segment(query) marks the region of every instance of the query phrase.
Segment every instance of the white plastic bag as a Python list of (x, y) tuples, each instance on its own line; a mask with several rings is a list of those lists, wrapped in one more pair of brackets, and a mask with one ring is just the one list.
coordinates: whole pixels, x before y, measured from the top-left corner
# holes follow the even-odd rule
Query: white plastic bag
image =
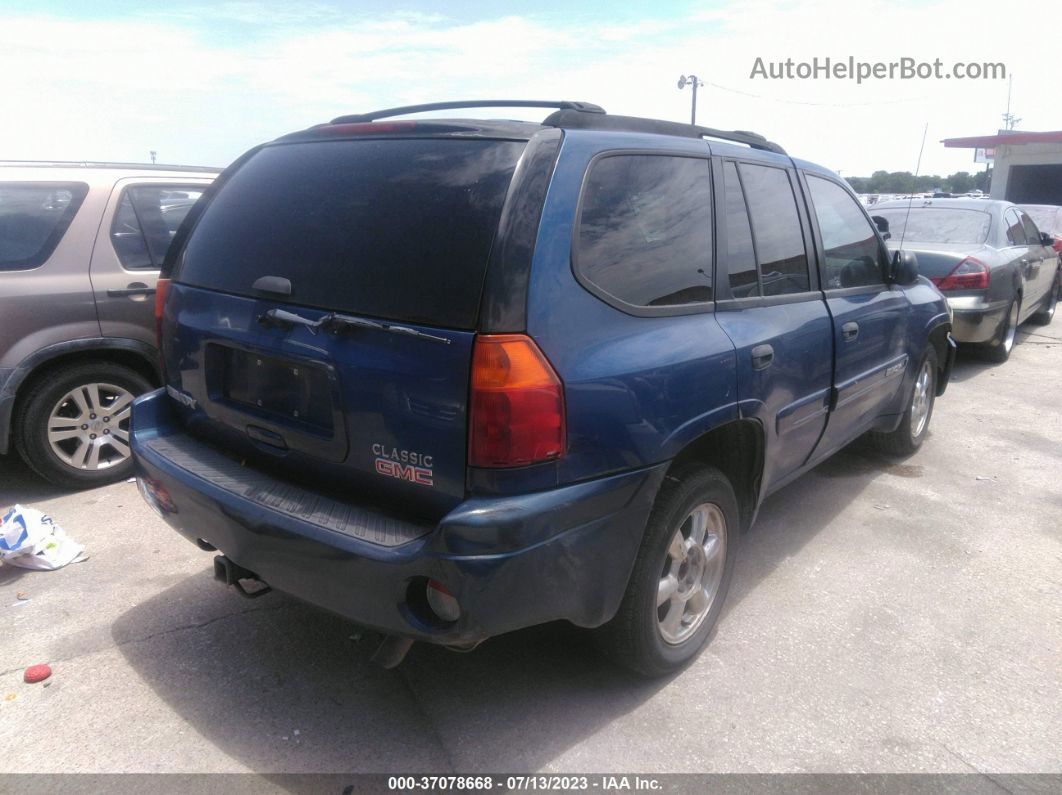
[(84, 551), (83, 547), (66, 536), (62, 528), (54, 522), (52, 518), (38, 510), (15, 505), (0, 516), (0, 559), (6, 564), (29, 569), (42, 570), (55, 570), (78, 560)]

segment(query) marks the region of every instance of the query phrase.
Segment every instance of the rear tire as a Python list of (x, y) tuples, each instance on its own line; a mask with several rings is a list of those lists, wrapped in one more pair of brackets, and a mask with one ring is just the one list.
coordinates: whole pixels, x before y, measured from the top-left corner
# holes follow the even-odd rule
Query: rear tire
[(624, 667), (646, 676), (660, 676), (675, 670), (692, 660), (705, 644), (721, 612), (731, 578), (740, 526), (737, 500), (730, 482), (718, 469), (692, 463), (678, 468), (668, 475), (653, 507), (626, 592), (615, 618), (595, 631), (596, 639), (606, 655)]
[(90, 361), (70, 367), (60, 367), (43, 373), (20, 402), (15, 421), (15, 445), (22, 458), (40, 476), (62, 487), (78, 489), (96, 487), (131, 476), (133, 464), (128, 447), (130, 405), (132, 399), (152, 389), (148, 381), (132, 369), (106, 361)]
[(868, 439), (877, 449), (889, 455), (900, 456), (909, 456), (919, 449), (927, 436), (935, 402), (938, 371), (938, 359), (934, 348), (930, 347), (926, 351), (920, 363), (905, 411), (897, 429), (889, 433), (875, 432), (868, 433)]
[(1010, 304), (994, 340), (981, 348), (985, 358), (990, 361), (999, 364), (1005, 363), (1009, 358), (1015, 344), (1018, 321), (1020, 314), (1020, 296), (1017, 296)]
[(1056, 271), (1056, 275), (1051, 288), (1040, 310), (1030, 318), (1033, 323), (1039, 325), (1047, 325), (1051, 323), (1055, 312), (1059, 293), (1062, 288), (1062, 272)]

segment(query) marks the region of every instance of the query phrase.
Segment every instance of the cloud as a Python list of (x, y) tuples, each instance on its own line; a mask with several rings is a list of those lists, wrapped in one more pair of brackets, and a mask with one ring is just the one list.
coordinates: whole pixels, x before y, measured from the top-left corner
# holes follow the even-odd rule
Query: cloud
[[(674, 87), (678, 74), (694, 72), (710, 83), (699, 94), (699, 121), (712, 126), (759, 130), (798, 155), (854, 175), (877, 169), (913, 169), (924, 124), (930, 125), (923, 172), (974, 169), (971, 152), (944, 150), (936, 141), (941, 137), (992, 132), (1006, 102), (1006, 81), (878, 81), (861, 85), (833, 80), (771, 81), (749, 79), (753, 61), (831, 57), (889, 61), (907, 55), (922, 60), (1003, 62), (1015, 74), (1014, 107), (1028, 129), (1062, 128), (1062, 110), (1044, 98), (1054, 95), (1053, 54), (1026, 36), (1000, 34), (999, 26), (959, 0), (940, 0), (928, 6), (887, 2), (749, 0), (638, 19), (580, 12), (569, 17), (505, 13), (473, 21), (457, 21), (435, 13), (351, 14), (323, 1), (299, 6), (297, 13), (249, 1), (185, 7), (113, 19), (73, 20), (27, 13), (0, 18), (0, 158), (144, 159), (151, 148), (168, 161), (225, 164), (253, 144), (345, 112), (449, 98), (498, 97), (586, 99), (616, 112), (682, 120), (688, 117), (689, 91)], [(1006, 17), (1031, 22), (1049, 18), (1041, 0), (1013, 0)], [(499, 115), (540, 119), (539, 112), (497, 111)]]

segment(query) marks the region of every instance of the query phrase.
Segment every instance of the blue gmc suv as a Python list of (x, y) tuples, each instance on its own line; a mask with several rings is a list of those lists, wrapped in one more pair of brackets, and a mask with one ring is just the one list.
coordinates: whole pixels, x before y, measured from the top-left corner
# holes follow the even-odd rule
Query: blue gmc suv
[[(723, 608), (738, 542), (765, 497), (865, 433), (891, 454), (911, 454), (925, 439), (935, 400), (947, 384), (955, 351), (946, 301), (902, 252), (891, 258), (878, 231), (845, 183), (831, 171), (795, 158), (757, 134), (608, 114), (588, 102), (442, 102), (342, 117), (254, 148), (222, 173), (179, 230), (156, 295), (166, 386), (135, 403), (131, 441), (142, 495), (176, 531), (215, 556), (215, 575), (249, 597), (276, 588), (385, 634), (376, 659), (394, 666), (415, 639), (466, 649), (491, 636), (560, 618), (593, 629), (606, 653), (636, 671), (653, 676), (676, 668), (698, 653)], [(421, 111), (502, 105), (556, 109), (540, 123), (458, 119), (393, 120)]]

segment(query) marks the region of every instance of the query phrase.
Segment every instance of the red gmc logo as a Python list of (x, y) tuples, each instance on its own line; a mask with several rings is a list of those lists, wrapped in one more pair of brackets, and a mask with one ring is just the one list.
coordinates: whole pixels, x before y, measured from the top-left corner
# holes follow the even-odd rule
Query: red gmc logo
[(375, 458), (375, 469), (379, 474), (426, 486), (433, 486), (433, 474), (431, 469), (404, 464), (383, 458)]

